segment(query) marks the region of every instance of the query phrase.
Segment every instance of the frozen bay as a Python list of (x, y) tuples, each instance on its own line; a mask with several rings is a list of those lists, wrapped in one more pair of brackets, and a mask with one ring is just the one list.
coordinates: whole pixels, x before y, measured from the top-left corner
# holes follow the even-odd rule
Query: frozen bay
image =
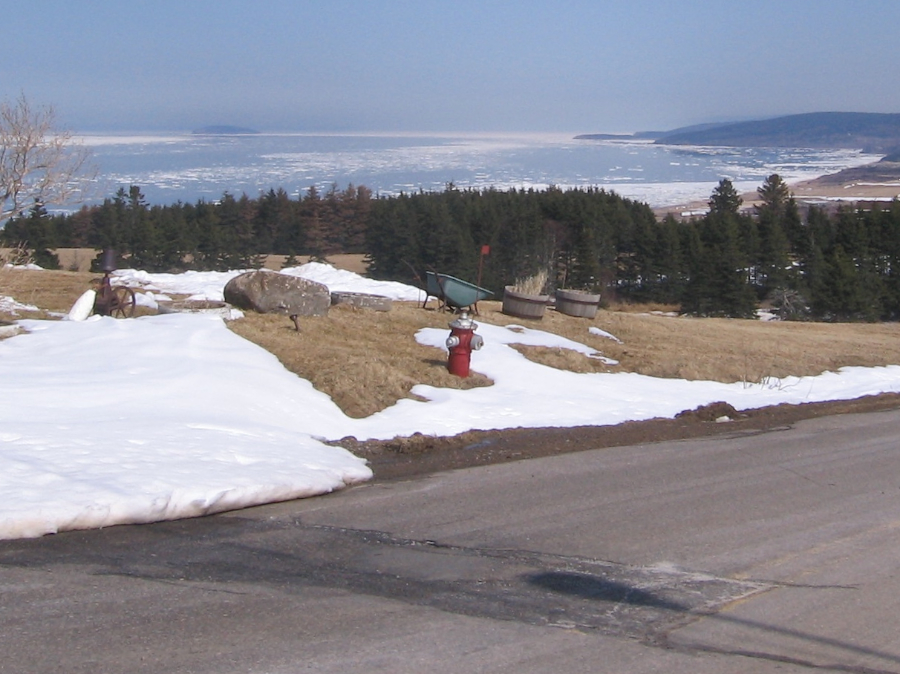
[(314, 186), (320, 191), (363, 185), (380, 195), (443, 190), (450, 182), (460, 188), (486, 189), (600, 187), (657, 207), (706, 198), (721, 178), (729, 178), (740, 192), (755, 190), (769, 174), (776, 173), (792, 183), (875, 161), (880, 157), (856, 151), (770, 148), (721, 148), (655, 145), (647, 141), (609, 141), (577, 140), (569, 134), (262, 134), (221, 136), (184, 133), (90, 134), (80, 138), (91, 150), (99, 172), (96, 201), (114, 194), (117, 188), (138, 185), (150, 205), (217, 200), (225, 193), (255, 197), (262, 191), (282, 188), (295, 198)]

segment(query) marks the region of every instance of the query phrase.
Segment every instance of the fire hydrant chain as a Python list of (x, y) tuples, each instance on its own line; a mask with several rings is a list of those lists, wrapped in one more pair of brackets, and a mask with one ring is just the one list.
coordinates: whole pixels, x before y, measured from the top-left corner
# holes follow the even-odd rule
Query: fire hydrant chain
[(449, 351), (447, 366), (449, 373), (463, 378), (469, 377), (471, 352), (480, 349), (483, 345), (483, 337), (474, 333), (478, 326), (469, 316), (466, 311), (462, 311), (457, 319), (450, 323), (451, 332), (446, 341), (446, 345)]

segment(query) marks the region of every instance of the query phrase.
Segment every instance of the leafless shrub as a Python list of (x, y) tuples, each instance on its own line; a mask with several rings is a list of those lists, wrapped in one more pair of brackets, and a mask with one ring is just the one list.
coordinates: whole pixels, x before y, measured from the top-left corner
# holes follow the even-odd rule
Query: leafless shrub
[(59, 205), (76, 201), (94, 176), (87, 164), (89, 153), (85, 147), (76, 142), (71, 132), (57, 127), (55, 112), (52, 107), (35, 107), (22, 95), (13, 102), (0, 102), (0, 223), (25, 211), (36, 201)]
[(0, 272), (6, 269), (13, 267), (26, 265), (32, 262), (32, 256), (24, 242), (19, 242), (8, 248), (0, 249)]

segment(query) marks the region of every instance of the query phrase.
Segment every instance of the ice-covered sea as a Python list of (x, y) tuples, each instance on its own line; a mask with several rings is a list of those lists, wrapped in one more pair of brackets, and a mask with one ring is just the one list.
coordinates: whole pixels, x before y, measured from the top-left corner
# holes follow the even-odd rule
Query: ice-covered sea
[(646, 141), (602, 141), (576, 140), (572, 134), (264, 134), (235, 136), (205, 136), (181, 133), (83, 135), (82, 140), (91, 150), (100, 175), (94, 201), (113, 194), (118, 188), (139, 185), (149, 204), (217, 200), (226, 192), (254, 197), (271, 188), (283, 188), (294, 197), (315, 186), (319, 191), (361, 184), (380, 194), (443, 190), (450, 182), (461, 188), (493, 188), (602, 187), (658, 207), (708, 197), (720, 178), (728, 177), (740, 191), (752, 191), (774, 172), (791, 183), (877, 160), (876, 156), (848, 150), (832, 151), (801, 149), (684, 147), (655, 145)]

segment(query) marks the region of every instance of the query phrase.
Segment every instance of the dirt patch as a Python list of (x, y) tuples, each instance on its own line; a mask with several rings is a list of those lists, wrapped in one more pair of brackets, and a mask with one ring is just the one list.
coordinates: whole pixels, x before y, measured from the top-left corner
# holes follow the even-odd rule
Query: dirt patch
[[(884, 394), (854, 400), (794, 405), (785, 404), (741, 412), (724, 403), (716, 403), (683, 413), (674, 419), (659, 419), (615, 425), (566, 428), (512, 429), (500, 431), (473, 431), (450, 437), (434, 437), (420, 434), (391, 440), (359, 442), (354, 438), (345, 438), (335, 443), (368, 460), (377, 481), (408, 479), (448, 470), (501, 463), (595, 449), (718, 436), (731, 436), (785, 429), (802, 420), (832, 415), (876, 412), (900, 409), (900, 394)], [(730, 421), (720, 420), (727, 415)]]
[(676, 419), (693, 419), (702, 422), (726, 422), (747, 417), (746, 415), (737, 411), (733, 406), (728, 403), (721, 401), (698, 407), (692, 410), (686, 410), (681, 412), (676, 415)]

